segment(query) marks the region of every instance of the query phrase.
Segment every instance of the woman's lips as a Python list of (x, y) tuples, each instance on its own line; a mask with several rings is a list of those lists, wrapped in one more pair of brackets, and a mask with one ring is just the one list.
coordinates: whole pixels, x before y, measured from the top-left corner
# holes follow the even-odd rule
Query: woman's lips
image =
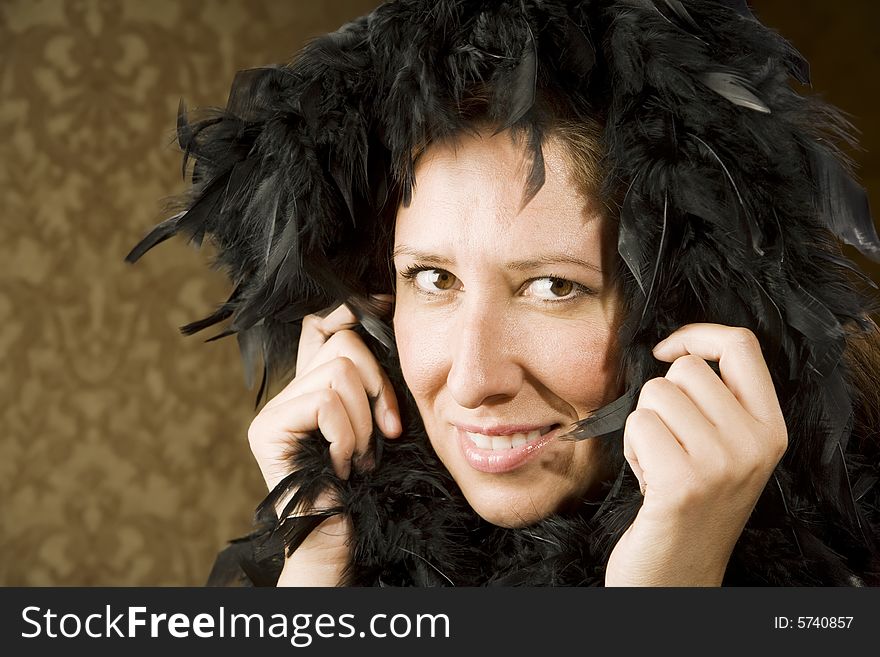
[(489, 473), (502, 473), (514, 470), (522, 466), (553, 440), (561, 427), (557, 424), (547, 431), (548, 427), (528, 433), (519, 433), (511, 435), (496, 435), (492, 436), (466, 431), (460, 427), (456, 426), (461, 452), (471, 467), (479, 471)]

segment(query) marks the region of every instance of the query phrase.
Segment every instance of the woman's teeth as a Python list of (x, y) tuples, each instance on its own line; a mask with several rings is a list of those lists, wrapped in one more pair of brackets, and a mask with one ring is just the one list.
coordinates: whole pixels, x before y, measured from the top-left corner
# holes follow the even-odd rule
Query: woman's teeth
[(497, 451), (509, 450), (537, 440), (540, 436), (547, 432), (546, 429), (536, 430), (526, 433), (517, 433), (509, 435), (499, 436), (490, 436), (478, 433), (469, 432), (465, 432), (469, 439), (480, 449), (489, 449)]

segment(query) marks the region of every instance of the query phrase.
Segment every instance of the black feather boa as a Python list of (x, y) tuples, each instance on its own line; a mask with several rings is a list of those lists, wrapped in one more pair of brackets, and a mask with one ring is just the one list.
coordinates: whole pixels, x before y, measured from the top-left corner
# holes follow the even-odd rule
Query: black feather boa
[[(287, 65), (240, 72), (224, 109), (193, 117), (180, 107), (178, 133), (185, 163), (193, 157), (192, 191), (181, 199), (182, 211), (156, 227), (126, 257), (131, 263), (164, 239), (180, 233), (198, 244), (209, 237), (234, 285), (232, 295), (211, 316), (183, 327), (187, 334), (230, 320), (219, 336), (237, 335), (249, 385), (264, 365), (258, 397), (293, 370), (303, 316), (345, 301), (360, 319), (373, 352), (388, 371), (395, 371), (394, 335), (368, 294), (394, 290), (389, 262), (395, 210), (411, 198), (415, 157), (431, 144), (487, 122), (521, 137), (532, 159), (525, 194), (533, 195), (545, 180), (541, 145), (558, 120), (601, 122), (605, 202), (616, 207), (620, 282), (626, 315), (620, 336), (623, 397), (579, 422), (574, 438), (604, 441), (619, 473), (602, 498), (523, 530), (496, 529), (477, 519), (432, 453), (411, 405), (406, 438), (382, 445), (379, 468), (344, 484), (329, 475), (320, 436), (302, 452), (285, 487), (297, 487), (305, 499), (327, 486), (338, 489), (341, 511), (352, 515), (356, 532), (350, 584), (600, 584), (607, 554), (639, 508), (640, 496), (622, 460), (621, 430), (643, 383), (666, 372), (650, 348), (684, 323), (709, 322), (746, 327), (758, 335), (787, 421), (790, 445), (739, 542), (728, 570), (729, 584), (843, 584), (878, 581), (877, 427), (863, 427), (853, 412), (854, 382), (843, 355), (848, 341), (876, 328), (869, 316), (878, 309), (869, 281), (841, 251), (840, 240), (880, 260), (880, 244), (863, 189), (854, 181), (842, 152), (851, 128), (836, 110), (793, 90), (788, 79), (808, 83), (808, 64), (781, 37), (757, 22), (743, 0), (396, 0), (310, 44)], [(272, 583), (271, 570), (256, 565), (278, 564), (278, 537), (295, 547), (320, 518), (280, 526), (232, 545), (255, 583)]]

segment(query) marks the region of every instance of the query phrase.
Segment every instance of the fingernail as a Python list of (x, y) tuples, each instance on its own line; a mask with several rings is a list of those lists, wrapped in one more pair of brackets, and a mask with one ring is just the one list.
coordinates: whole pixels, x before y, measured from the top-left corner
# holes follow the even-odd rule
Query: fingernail
[(383, 418), (386, 431), (386, 435), (396, 435), (401, 431), (401, 427), (396, 415), (391, 409), (385, 411)]

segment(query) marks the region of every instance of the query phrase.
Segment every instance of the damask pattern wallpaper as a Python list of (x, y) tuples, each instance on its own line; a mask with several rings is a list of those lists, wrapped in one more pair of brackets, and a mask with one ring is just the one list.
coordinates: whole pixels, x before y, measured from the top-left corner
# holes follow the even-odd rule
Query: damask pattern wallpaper
[(7, 585), (198, 585), (205, 581), (215, 554), (228, 538), (246, 533), (264, 485), (247, 446), (247, 428), (252, 417), (255, 392), (245, 390), (235, 340), (204, 345), (199, 337), (182, 338), (176, 327), (209, 313), (227, 293), (223, 275), (208, 270), (209, 253), (198, 253), (180, 241), (170, 241), (133, 267), (122, 262), (126, 252), (163, 216), (162, 199), (184, 190), (173, 132), (179, 99), (194, 107), (223, 104), (236, 70), (286, 60), (311, 36), (326, 32), (376, 6), (374, 0), (0, 0), (0, 355), (0, 416), (3, 430), (0, 457), (0, 583)]
[[(254, 506), (266, 493), (245, 439), (256, 393), (245, 389), (235, 340), (203, 344), (199, 337), (182, 338), (176, 327), (209, 314), (229, 292), (222, 274), (208, 270), (210, 251), (197, 252), (178, 239), (165, 244), (133, 267), (122, 263), (127, 250), (165, 215), (162, 200), (184, 190), (174, 132), (177, 104), (182, 97), (191, 108), (223, 104), (236, 70), (286, 60), (309, 39), (375, 7), (375, 0), (0, 0), (0, 408), (0, 585), (120, 585), (133, 586), (202, 585), (225, 540), (248, 532)], [(877, 52), (872, 43), (880, 9), (870, 2), (846, 9), (821, 1), (754, 0), (753, 6), (764, 21), (784, 33), (813, 63), (815, 91), (847, 110), (862, 133), (863, 152), (855, 153), (861, 178), (875, 199), (880, 198)]]

